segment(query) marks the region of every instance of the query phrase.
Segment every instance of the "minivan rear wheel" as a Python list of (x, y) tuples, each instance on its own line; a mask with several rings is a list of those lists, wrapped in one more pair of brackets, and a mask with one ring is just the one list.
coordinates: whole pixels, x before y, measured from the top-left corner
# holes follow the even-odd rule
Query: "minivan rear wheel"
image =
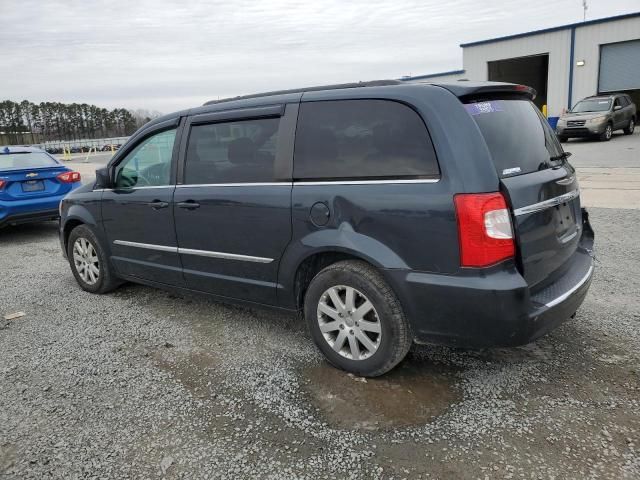
[(313, 278), (305, 295), (304, 312), (313, 340), (330, 363), (336, 367), (361, 376), (374, 377), (384, 374), (396, 366), (406, 355), (412, 345), (412, 335), (398, 299), (379, 272), (367, 263), (360, 261), (343, 261), (331, 265), (321, 271)]
[(67, 254), (73, 275), (81, 288), (86, 291), (93, 293), (106, 293), (114, 289), (122, 283), (115, 275), (108, 261), (106, 254), (94, 232), (87, 225), (79, 225), (70, 232), (67, 245)]

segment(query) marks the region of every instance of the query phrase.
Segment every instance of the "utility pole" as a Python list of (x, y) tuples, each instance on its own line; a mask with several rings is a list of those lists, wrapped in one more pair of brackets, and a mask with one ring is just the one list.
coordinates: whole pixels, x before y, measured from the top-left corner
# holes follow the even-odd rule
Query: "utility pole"
[(586, 21), (586, 14), (588, 7), (587, 0), (583, 0), (582, 2), (583, 6), (583, 22)]

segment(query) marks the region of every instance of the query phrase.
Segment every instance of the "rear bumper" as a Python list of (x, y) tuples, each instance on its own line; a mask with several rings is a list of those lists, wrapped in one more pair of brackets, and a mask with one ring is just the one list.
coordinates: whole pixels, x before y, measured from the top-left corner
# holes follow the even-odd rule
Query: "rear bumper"
[(39, 198), (14, 201), (6, 201), (0, 200), (0, 226), (19, 224), (25, 223), (59, 219), (59, 204), (66, 194)]
[(533, 294), (513, 263), (507, 263), (488, 269), (467, 272), (457, 276), (451, 276), (399, 270), (389, 270), (385, 272), (399, 297), (417, 343), (429, 343), (470, 348), (477, 348), (524, 345), (533, 341), (555, 328), (573, 316), (584, 300), (590, 286), (594, 270), (591, 253), (592, 237), (581, 243), (564, 274)]
[(0, 228), (5, 226), (36, 222), (56, 220), (60, 217), (57, 208), (53, 210), (46, 210), (8, 215), (3, 218), (0, 218)]

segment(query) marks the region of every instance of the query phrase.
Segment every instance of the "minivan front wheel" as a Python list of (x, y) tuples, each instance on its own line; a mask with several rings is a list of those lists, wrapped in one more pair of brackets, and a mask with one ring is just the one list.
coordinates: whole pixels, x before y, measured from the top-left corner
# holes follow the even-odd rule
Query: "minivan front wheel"
[(121, 282), (116, 278), (108, 261), (106, 254), (94, 232), (87, 225), (79, 225), (71, 231), (68, 241), (67, 254), (73, 275), (81, 288), (92, 293), (106, 293), (117, 287)]
[(398, 299), (379, 273), (372, 266), (360, 261), (343, 261), (331, 265), (317, 274), (311, 282), (305, 296), (304, 311), (309, 328), (314, 341), (330, 363), (337, 367), (361, 376), (374, 377), (386, 373), (398, 364), (406, 355), (412, 343), (412, 336)]

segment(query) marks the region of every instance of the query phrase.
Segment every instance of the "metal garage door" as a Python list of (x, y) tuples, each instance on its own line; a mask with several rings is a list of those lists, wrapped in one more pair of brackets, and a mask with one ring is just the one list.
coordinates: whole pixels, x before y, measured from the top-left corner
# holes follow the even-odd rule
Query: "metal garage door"
[(640, 89), (640, 40), (634, 40), (625, 42), (603, 45), (601, 47), (599, 82), (599, 92), (608, 92), (625, 90)]

